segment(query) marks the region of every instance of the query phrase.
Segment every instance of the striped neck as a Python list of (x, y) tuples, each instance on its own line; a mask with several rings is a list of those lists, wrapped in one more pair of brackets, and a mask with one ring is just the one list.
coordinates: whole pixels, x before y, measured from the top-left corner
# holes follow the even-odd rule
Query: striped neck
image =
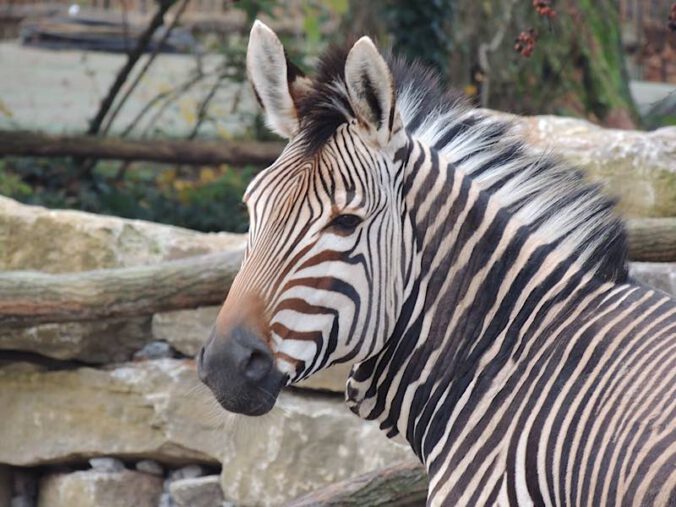
[(484, 372), (486, 366), (504, 365), (526, 338), (515, 332), (531, 314), (523, 311), (526, 301), (536, 301), (556, 290), (558, 299), (565, 300), (601, 284), (590, 272), (557, 249), (557, 245), (534, 234), (476, 182), (434, 150), (412, 140), (404, 186), (408, 214), (413, 225), (414, 261), (409, 286), (410, 292), (391, 338), (381, 353), (362, 363), (353, 372), (348, 387), (348, 403), (357, 414), (366, 419), (377, 419), (390, 437), (403, 437), (424, 463), (447, 428), (449, 418), (464, 396), (480, 382), (495, 388), (491, 371)]

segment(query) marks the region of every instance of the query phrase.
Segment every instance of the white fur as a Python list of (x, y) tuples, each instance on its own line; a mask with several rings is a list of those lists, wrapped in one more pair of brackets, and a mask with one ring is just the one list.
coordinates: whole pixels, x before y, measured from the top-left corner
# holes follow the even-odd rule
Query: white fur
[(283, 46), (274, 32), (262, 22), (256, 20), (251, 30), (247, 52), (247, 71), (250, 81), (258, 95), (266, 114), (266, 122), (270, 129), (285, 138), (290, 139), (298, 132), (299, 122), (296, 107), (290, 92), (289, 84), (287, 78), (287, 65)]
[[(394, 82), (388, 66), (369, 37), (364, 36), (357, 41), (348, 54), (345, 66), (345, 75), (347, 90), (351, 105), (359, 117), (368, 127), (371, 140), (381, 147), (386, 146), (389, 142), (391, 134), (389, 120), (392, 109), (395, 105)], [(366, 99), (367, 92), (369, 87), (373, 91), (380, 106), (380, 111), (374, 110)]]

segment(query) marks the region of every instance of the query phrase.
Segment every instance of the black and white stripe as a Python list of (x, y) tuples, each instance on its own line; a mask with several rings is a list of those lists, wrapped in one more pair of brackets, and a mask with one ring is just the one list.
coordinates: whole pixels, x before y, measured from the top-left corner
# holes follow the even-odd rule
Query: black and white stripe
[[(252, 222), (246, 259), (233, 291), (256, 291), (266, 302), (277, 365), (293, 382), (338, 362), (355, 362), (346, 390), (348, 406), (362, 418), (377, 420), (388, 436), (406, 440), (430, 472), (429, 505), (676, 505), (676, 304), (670, 297), (627, 280), (625, 233), (608, 200), (571, 168), (550, 155), (536, 154), (513, 134), (510, 124), (467, 107), (442, 92), (432, 73), (393, 58), (386, 67), (370, 41), (361, 40), (349, 51), (334, 51), (325, 57), (311, 86), (294, 99), (299, 117), (285, 154), (253, 182), (246, 196)], [(359, 223), (350, 229), (338, 225), (343, 216), (357, 215)]]

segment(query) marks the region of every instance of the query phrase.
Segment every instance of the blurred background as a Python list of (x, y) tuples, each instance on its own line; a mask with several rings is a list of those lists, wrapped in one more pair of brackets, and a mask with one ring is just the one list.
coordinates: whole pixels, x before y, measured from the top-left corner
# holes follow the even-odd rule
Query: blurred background
[[(399, 0), (238, 0), (61, 0), (45, 2), (2, 0), (0, 4), (0, 141), (0, 193), (26, 203), (159, 221), (205, 231), (246, 231), (246, 217), (238, 202), (249, 179), (277, 153), (273, 137), (266, 129), (245, 79), (244, 61), (248, 30), (258, 16), (278, 31), (292, 58), (308, 71), (326, 45), (343, 41), (353, 34), (372, 34), (380, 45), (435, 67), (449, 86), (458, 89), (479, 106), (522, 115), (552, 114), (582, 118), (606, 127), (649, 130), (676, 124), (676, 8), (670, 0), (436, 0), (423, 2)], [(235, 155), (237, 142), (261, 142)], [(218, 147), (199, 142), (207, 140), (223, 140)]]

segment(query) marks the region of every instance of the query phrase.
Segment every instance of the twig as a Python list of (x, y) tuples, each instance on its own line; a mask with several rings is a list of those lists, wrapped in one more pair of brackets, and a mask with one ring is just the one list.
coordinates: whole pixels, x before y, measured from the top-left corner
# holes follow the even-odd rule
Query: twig
[(208, 107), (211, 101), (220, 87), (221, 83), (228, 75), (219, 75), (200, 105), (198, 112), (196, 121), (192, 131), (186, 138), (190, 140), (195, 138), (198, 132), (200, 127), (206, 118)]
[(130, 122), (120, 135), (123, 138), (127, 137), (145, 115), (158, 103), (163, 100), (168, 98), (170, 100), (186, 92), (206, 76), (199, 71), (197, 74), (187, 81), (180, 85), (170, 90), (159, 93), (148, 102)]
[(133, 81), (119, 100), (107, 118), (102, 133), (107, 134), (120, 111), (131, 95), (154, 61), (175, 27), (176, 27), (190, 0), (183, 0), (176, 13), (173, 20), (156, 45), (144, 65), (136, 75)]
[(155, 14), (146, 28), (139, 38), (135, 48), (129, 53), (128, 58), (125, 64), (120, 70), (106, 97), (102, 101), (99, 110), (94, 118), (92, 119), (87, 133), (91, 135), (97, 135), (104, 119), (111, 107), (115, 98), (126, 81), (133, 68), (150, 43), (153, 35), (159, 27), (163, 25), (164, 21), (164, 17), (166, 13), (177, 0), (158, 0), (159, 6)]

